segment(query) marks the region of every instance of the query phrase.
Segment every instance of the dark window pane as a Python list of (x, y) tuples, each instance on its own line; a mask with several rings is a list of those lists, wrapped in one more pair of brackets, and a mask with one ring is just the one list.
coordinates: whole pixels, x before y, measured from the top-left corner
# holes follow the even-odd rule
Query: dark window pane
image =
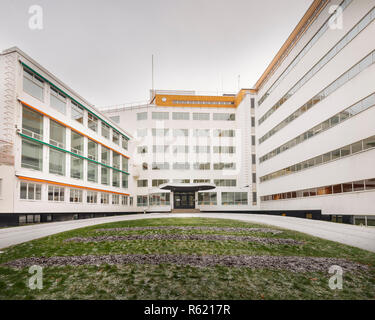
[(362, 151), (362, 141), (355, 143), (351, 145), (351, 152), (354, 153), (361, 151)]
[(363, 145), (364, 149), (373, 148), (375, 147), (375, 136), (368, 138), (364, 140), (364, 144)]
[(369, 179), (365, 181), (366, 189), (366, 190), (370, 190), (375, 189), (375, 179)]
[(363, 181), (359, 181), (353, 182), (353, 191), (359, 191), (364, 190), (364, 181), (362, 180)]
[(342, 185), (340, 184), (336, 185), (334, 185), (333, 188), (333, 193), (341, 193), (342, 191)]
[(353, 190), (353, 188), (352, 183), (344, 183), (343, 186), (343, 192), (352, 192)]

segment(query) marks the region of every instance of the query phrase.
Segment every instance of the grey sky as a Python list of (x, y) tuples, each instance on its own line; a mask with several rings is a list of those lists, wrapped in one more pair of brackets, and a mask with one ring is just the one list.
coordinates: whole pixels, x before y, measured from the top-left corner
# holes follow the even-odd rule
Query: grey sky
[[(151, 53), (155, 58), (155, 88), (167, 90), (194, 90), (214, 93), (223, 89), (227, 92), (236, 92), (239, 74), (241, 88), (252, 87), (312, 2), (312, 0), (126, 0), (80, 0), (0, 0), (0, 51), (12, 46), (17, 46), (45, 67), (89, 101), (98, 106), (117, 104), (148, 99), (151, 82)], [(40, 31), (28, 29), (29, 7), (35, 4), (42, 6), (44, 13), (44, 29)]]

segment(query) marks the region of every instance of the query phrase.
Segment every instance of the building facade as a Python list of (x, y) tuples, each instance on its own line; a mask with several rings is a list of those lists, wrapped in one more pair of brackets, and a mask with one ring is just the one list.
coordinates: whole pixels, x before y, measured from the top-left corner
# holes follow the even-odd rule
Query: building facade
[(16, 48), (6, 50), (0, 56), (0, 112), (2, 116), (0, 136), (0, 211), (4, 213), (47, 212), (61, 213), (170, 211), (177, 210), (272, 212), (279, 214), (298, 212), (304, 217), (358, 216), (375, 216), (375, 88), (375, 4), (373, 0), (315, 0), (260, 78), (252, 89), (243, 89), (234, 94), (204, 95), (191, 91), (168, 91), (152, 90), (149, 104), (133, 107), (117, 107), (98, 110), (24, 53)]

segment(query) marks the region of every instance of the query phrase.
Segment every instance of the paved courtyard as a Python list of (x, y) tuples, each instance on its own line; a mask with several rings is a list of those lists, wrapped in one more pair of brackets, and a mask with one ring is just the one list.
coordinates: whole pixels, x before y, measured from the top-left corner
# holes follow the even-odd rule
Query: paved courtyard
[(21, 243), (66, 231), (104, 223), (150, 218), (187, 217), (201, 217), (212, 218), (233, 219), (248, 222), (259, 223), (283, 228), (305, 233), (314, 236), (371, 251), (375, 253), (375, 228), (335, 223), (323, 221), (271, 215), (223, 213), (182, 213), (178, 214), (164, 213), (153, 213), (149, 214), (139, 214), (98, 218), (47, 223), (32, 225), (0, 229), (0, 249)]

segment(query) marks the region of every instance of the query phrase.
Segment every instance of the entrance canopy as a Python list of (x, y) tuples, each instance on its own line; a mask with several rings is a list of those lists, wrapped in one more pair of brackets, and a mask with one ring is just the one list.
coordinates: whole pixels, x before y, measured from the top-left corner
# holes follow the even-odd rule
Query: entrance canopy
[(209, 190), (214, 189), (217, 187), (213, 184), (207, 183), (166, 183), (161, 185), (160, 184), (159, 188), (165, 190), (169, 190), (173, 192), (194, 192), (202, 190)]

